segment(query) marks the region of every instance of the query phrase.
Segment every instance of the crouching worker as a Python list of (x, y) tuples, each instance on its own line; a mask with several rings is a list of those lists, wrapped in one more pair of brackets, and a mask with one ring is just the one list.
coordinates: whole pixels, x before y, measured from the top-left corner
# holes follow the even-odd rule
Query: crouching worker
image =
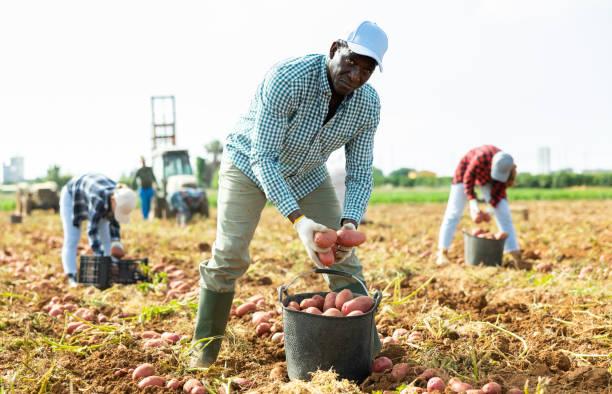
[(120, 223), (128, 223), (131, 211), (137, 206), (137, 196), (132, 190), (116, 183), (104, 175), (92, 173), (73, 178), (61, 189), (60, 202), (60, 212), (64, 234), (64, 241), (62, 249), (62, 261), (64, 272), (68, 277), (69, 287), (76, 287), (77, 257), (77, 249), (81, 233), (81, 224), (84, 219), (88, 221), (87, 232), (90, 246), (94, 254), (100, 256), (104, 255), (119, 258), (123, 257), (125, 253), (120, 242)]
[[(470, 150), (461, 160), (455, 172), (452, 182), (448, 203), (439, 233), (439, 246), (437, 264), (444, 264), (449, 261), (447, 251), (452, 241), (457, 227), (467, 203), (469, 207), (471, 217), (473, 221), (490, 220), (490, 216), (493, 215), (499, 229), (507, 234), (504, 251), (513, 257), (515, 265), (519, 268), (524, 267), (527, 263), (522, 260), (506, 194), (506, 189), (514, 185), (516, 174), (516, 166), (511, 155), (492, 145), (485, 145)], [(480, 211), (474, 186), (479, 186), (487, 206), (486, 212)]]
[[(250, 264), (249, 247), (266, 201), (270, 201), (292, 225), (314, 265), (325, 268), (315, 253), (325, 251), (314, 244), (314, 232), (343, 228), (356, 229), (369, 201), (373, 183), (372, 173), (373, 145), (380, 114), (380, 101), (375, 89), (366, 83), (377, 67), (382, 70), (381, 62), (387, 47), (387, 36), (375, 23), (363, 22), (346, 39), (332, 42), (328, 55), (309, 55), (284, 61), (273, 66), (256, 90), (249, 109), (228, 136), (219, 174), (219, 188), (217, 206), (217, 232), (210, 259), (199, 264), (201, 290), (193, 339), (196, 344), (190, 363), (192, 367), (208, 367), (216, 360), (229, 316), (237, 280), (246, 272)], [(342, 208), (337, 198), (325, 163), (332, 152), (344, 146), (346, 156), (346, 205)], [(350, 247), (336, 252), (333, 268), (350, 273), (364, 282), (361, 263)], [(328, 285), (335, 292), (347, 287), (357, 294), (365, 291), (359, 282), (332, 275), (324, 275)], [(380, 340), (373, 326), (374, 355), (380, 350)], [(209, 344), (205, 338), (216, 337)]]
[(203, 206), (206, 202), (206, 194), (202, 189), (190, 187), (183, 187), (179, 190), (176, 190), (168, 196), (168, 203), (171, 210), (176, 212), (177, 223), (182, 226), (186, 225), (190, 220), (195, 212), (203, 212)]

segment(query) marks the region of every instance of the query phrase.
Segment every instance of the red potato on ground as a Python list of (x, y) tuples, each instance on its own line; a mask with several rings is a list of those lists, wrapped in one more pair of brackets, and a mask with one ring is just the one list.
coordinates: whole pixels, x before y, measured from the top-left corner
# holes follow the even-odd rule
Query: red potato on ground
[(251, 385), (251, 383), (248, 379), (241, 377), (234, 377), (236, 378), (232, 378), (232, 386), (237, 386), (238, 388)]
[(502, 386), (495, 382), (490, 382), (486, 384), (481, 389), (484, 394), (501, 394), (502, 392)]
[(324, 312), (331, 308), (335, 308), (335, 302), (337, 295), (337, 293), (333, 292), (329, 292), (326, 296), (324, 300), (323, 310)]
[(80, 323), (73, 331), (74, 334), (84, 331), (91, 327), (86, 323), (80, 322)]
[(391, 373), (395, 380), (399, 381), (403, 379), (407, 376), (410, 371), (410, 369), (407, 363), (400, 363), (393, 366), (392, 371)]
[(410, 386), (412, 387), (407, 387), (403, 389), (400, 393), (401, 394), (419, 394), (427, 392), (424, 389), (420, 387), (416, 387)]
[(161, 334), (155, 331), (150, 331), (150, 330), (148, 331), (143, 331), (139, 336), (144, 339), (159, 338), (161, 337)]
[(172, 289), (175, 289), (181, 286), (185, 283), (183, 280), (174, 280), (176, 281), (172, 281), (169, 283), (169, 287)]
[(328, 308), (323, 314), (323, 315), (328, 316), (334, 316), (339, 317), (344, 316), (342, 313), (342, 312), (335, 308)]
[(443, 380), (441, 378), (437, 377), (432, 377), (428, 380), (427, 385), (427, 391), (432, 391), (436, 390), (442, 392), (444, 392), (446, 387)]
[(335, 244), (337, 239), (337, 233), (333, 230), (329, 229), (324, 232), (316, 232), (314, 236), (314, 241), (317, 246), (321, 248), (326, 248), (330, 247)]
[(393, 339), (398, 340), (402, 337), (410, 334), (410, 333), (407, 329), (403, 328), (397, 328), (399, 329), (395, 329), (392, 335)]
[(256, 304), (258, 301), (263, 300), (265, 301), (265, 297), (262, 295), (258, 295), (260, 294), (252, 296), (247, 299), (248, 302), (251, 302)]
[(236, 315), (238, 316), (242, 316), (248, 313), (256, 310), (256, 306), (253, 302), (248, 302), (241, 305), (236, 308)]
[(201, 382), (197, 379), (194, 378), (187, 380), (183, 386), (183, 392), (186, 393), (191, 393), (193, 388), (197, 387), (201, 387), (203, 386)]
[[(208, 391), (202, 386), (196, 386), (191, 390), (190, 394), (208, 394)], [(223, 389), (223, 387), (221, 385), (219, 392), (221, 394), (221, 389)]]
[(141, 388), (147, 387), (151, 386), (164, 387), (166, 382), (164, 378), (159, 376), (150, 376), (143, 379), (138, 383), (138, 387)]
[(183, 278), (186, 277), (185, 271), (178, 269), (168, 273), (167, 278), (170, 280), (178, 280)]
[(139, 366), (133, 371), (132, 376), (133, 380), (137, 380), (138, 379), (147, 377), (155, 374), (155, 368), (152, 364), (148, 363), (146, 363)]
[(470, 389), (465, 391), (466, 394), (484, 394), (484, 392), (482, 390), (478, 389)]
[(152, 339), (148, 339), (143, 343), (143, 347), (148, 348), (153, 348), (162, 346), (166, 346), (168, 344), (164, 339), (158, 338), (150, 338)]
[(76, 316), (84, 320), (91, 322), (93, 322), (95, 318), (95, 315), (93, 311), (86, 308), (80, 308), (73, 314)]
[(179, 341), (180, 340), (180, 336), (178, 334), (170, 332), (164, 332), (163, 334), (162, 332), (161, 338), (167, 342), (171, 343), (175, 343)]
[(398, 343), (398, 341), (392, 337), (384, 337), (381, 342), (382, 342), (383, 346), (384, 345), (391, 343)]
[(385, 357), (380, 357), (376, 359), (375, 359), (372, 365), (372, 371), (378, 373), (384, 372), (384, 371), (392, 368), (393, 367), (393, 363), (392, 362), (389, 358)]
[(551, 272), (553, 269), (553, 264), (549, 262), (541, 262), (543, 263), (539, 263), (535, 268), (536, 271), (541, 272)]
[(511, 388), (505, 393), (508, 394), (524, 394), (524, 391), (517, 388)]
[(76, 296), (75, 296), (71, 294), (67, 294), (63, 296), (62, 301), (65, 303), (70, 302), (76, 300)]
[(369, 311), (373, 307), (374, 303), (373, 298), (366, 296), (360, 296), (353, 299), (343, 304), (341, 310), (343, 315), (347, 315), (352, 312), (357, 310), (365, 313)]
[[(426, 369), (419, 375), (420, 380), (421, 379), (427, 381), (433, 377), (435, 377), (438, 375), (438, 371), (434, 369), (430, 368)], [(449, 384), (450, 386), (450, 382), (449, 380)]]
[(413, 332), (411, 332), (408, 337), (408, 342), (413, 343), (421, 341), (423, 339), (422, 334), (421, 332), (417, 331)]
[(68, 323), (66, 330), (67, 335), (68, 334), (72, 334), (76, 329), (77, 328), (83, 324), (85, 324), (84, 323), (80, 321), (75, 321), (77, 322), (72, 322)]
[(256, 328), (256, 334), (260, 336), (270, 332), (271, 327), (269, 323), (267, 323), (263, 322), (265, 323), (260, 323)]
[(335, 305), (337, 309), (342, 310), (342, 308), (343, 304), (352, 299), (353, 299), (353, 294), (351, 290), (349, 289), (345, 289), (341, 291), (340, 291), (336, 297), (335, 301)]
[(53, 317), (58, 318), (63, 315), (64, 308), (60, 305), (56, 305), (52, 307), (49, 312), (49, 315)]
[(269, 314), (270, 313), (261, 311), (258, 311), (253, 314), (252, 321), (253, 324), (257, 325), (261, 323), (268, 322), (270, 318)]
[(128, 369), (126, 368), (120, 368), (122, 369), (118, 369), (114, 372), (114, 376), (118, 377), (124, 375), (128, 373)]
[(337, 231), (337, 243), (341, 245), (346, 246), (352, 247), (353, 246), (357, 246), (365, 242), (366, 238), (366, 234), (355, 230), (342, 229)]
[(175, 379), (171, 379), (167, 382), (166, 387), (166, 388), (173, 389), (177, 389), (180, 387), (181, 383), (179, 380)]
[(452, 391), (461, 393), (470, 390), (474, 389), (473, 388), (470, 384), (463, 382), (458, 379), (457, 379), (451, 383), (450, 379), (449, 382), (449, 387)]
[(284, 341), (284, 333), (280, 332), (277, 332), (272, 335), (271, 340), (274, 343), (283, 343)]

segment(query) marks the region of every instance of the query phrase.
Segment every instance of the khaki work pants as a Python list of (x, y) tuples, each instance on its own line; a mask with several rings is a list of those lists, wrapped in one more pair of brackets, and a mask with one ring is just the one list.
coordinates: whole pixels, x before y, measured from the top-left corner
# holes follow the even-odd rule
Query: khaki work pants
[[(226, 157), (224, 157), (220, 166), (216, 239), (213, 245), (211, 258), (200, 263), (199, 268), (201, 277), (200, 286), (214, 292), (233, 292), (235, 288), (235, 281), (246, 272), (250, 263), (249, 247), (266, 201), (265, 193)], [(342, 212), (341, 206), (336, 195), (329, 175), (317, 188), (297, 203), (305, 216), (334, 230), (339, 229)], [(341, 263), (331, 267), (349, 273), (365, 282), (362, 273), (362, 265), (354, 253)], [(330, 289), (334, 290), (355, 283), (353, 280), (335, 275), (323, 275)], [(288, 221), (286, 231), (296, 232)], [(308, 258), (305, 252), (303, 258)]]

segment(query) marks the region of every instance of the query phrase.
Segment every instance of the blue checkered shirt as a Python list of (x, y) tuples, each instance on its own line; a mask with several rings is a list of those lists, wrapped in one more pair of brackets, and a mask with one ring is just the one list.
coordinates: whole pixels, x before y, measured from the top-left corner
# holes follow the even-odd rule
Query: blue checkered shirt
[(374, 135), (380, 118), (380, 105), (379, 98), (374, 88), (367, 83), (345, 98), (333, 117), (324, 125), (331, 94), (326, 72), (326, 57), (322, 55), (308, 55), (278, 63), (268, 73), (257, 89), (247, 113), (241, 117), (236, 127), (227, 137), (226, 151), (234, 165), (252, 179), (284, 216), (300, 208), (296, 202), (318, 187), (328, 175), (325, 163), (332, 152), (344, 146), (346, 157), (346, 190), (343, 217), (352, 219), (359, 223), (369, 200), (373, 184), (372, 171)]
[(168, 196), (167, 200), (171, 208), (180, 212), (189, 212), (190, 209), (199, 205), (206, 195), (202, 189), (186, 187), (174, 192)]
[(116, 182), (103, 175), (90, 173), (81, 176), (72, 178), (66, 185), (68, 191), (73, 198), (74, 208), (72, 220), (75, 227), (79, 227), (82, 221), (87, 220), (88, 222), (87, 232), (91, 248), (96, 255), (102, 255), (103, 251), (98, 232), (98, 220), (105, 219), (109, 221), (110, 235), (111, 241), (120, 241), (120, 227), (113, 214), (110, 199), (116, 187)]

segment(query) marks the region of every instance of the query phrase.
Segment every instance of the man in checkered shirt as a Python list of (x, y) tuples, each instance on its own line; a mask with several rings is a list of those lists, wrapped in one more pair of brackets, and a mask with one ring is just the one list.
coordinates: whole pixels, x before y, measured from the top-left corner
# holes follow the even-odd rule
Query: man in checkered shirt
[[(460, 161), (453, 178), (449, 199), (439, 235), (439, 246), (437, 264), (444, 264), (449, 261), (447, 251), (450, 245), (466, 204), (469, 203), (471, 217), (475, 221), (490, 220), (490, 214), (494, 214), (499, 229), (508, 234), (504, 246), (505, 252), (510, 253), (518, 267), (524, 266), (521, 256), (506, 194), (506, 188), (513, 186), (516, 175), (516, 166), (512, 157), (507, 153), (492, 145), (483, 145), (469, 151)], [(475, 186), (479, 187), (487, 204), (487, 212), (483, 212), (479, 209), (475, 190)]]
[[(217, 237), (213, 245), (211, 259), (200, 263), (201, 289), (197, 319), (193, 338), (194, 342), (213, 336), (223, 335), (234, 296), (235, 282), (250, 266), (249, 246), (266, 201), (270, 201), (292, 223), (310, 258), (317, 267), (324, 268), (317, 256), (317, 252), (326, 252), (314, 244), (314, 233), (329, 229), (356, 229), (369, 200), (373, 183), (372, 177), (373, 143), (379, 120), (380, 103), (376, 91), (367, 82), (377, 65), (382, 72), (382, 59), (387, 47), (387, 36), (376, 24), (366, 21), (359, 24), (345, 39), (333, 41), (328, 55), (309, 55), (280, 62), (272, 67), (256, 90), (248, 110), (228, 136), (219, 175)], [(343, 147), (346, 155), (346, 194), (342, 210), (325, 164), (331, 152)], [(334, 268), (350, 273), (364, 282), (361, 264), (351, 248), (344, 247), (336, 252)], [(221, 344), (221, 339), (216, 339), (209, 344), (196, 346), (191, 364), (195, 367), (207, 367), (215, 361)], [(360, 283), (340, 276), (324, 275), (329, 287), (336, 292), (347, 287), (356, 293), (364, 293)], [(374, 337), (379, 352), (380, 346), (377, 333)]]
[(64, 241), (62, 249), (62, 260), (64, 271), (68, 277), (69, 287), (77, 286), (76, 277), (77, 264), (76, 257), (78, 244), (80, 240), (82, 221), (88, 221), (87, 232), (91, 249), (95, 255), (103, 255), (121, 258), (124, 254), (123, 247), (120, 242), (120, 223), (128, 223), (131, 211), (137, 206), (137, 198), (135, 193), (127, 187), (118, 187), (117, 183), (105, 176), (100, 174), (89, 173), (84, 175), (72, 178), (61, 190), (60, 199), (60, 215), (62, 219), (64, 234)]

